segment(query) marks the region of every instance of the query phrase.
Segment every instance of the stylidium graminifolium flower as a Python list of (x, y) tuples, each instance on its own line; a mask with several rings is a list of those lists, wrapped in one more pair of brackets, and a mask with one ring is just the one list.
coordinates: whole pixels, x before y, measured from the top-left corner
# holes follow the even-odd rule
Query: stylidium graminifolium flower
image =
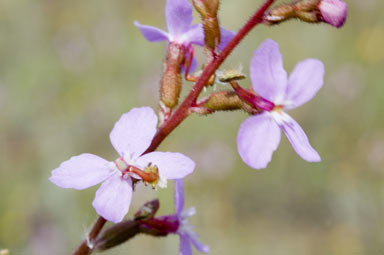
[(176, 214), (161, 216), (149, 219), (141, 222), (141, 226), (144, 230), (144, 233), (156, 233), (161, 235), (174, 234), (179, 235), (180, 239), (180, 255), (192, 255), (192, 245), (199, 251), (205, 253), (209, 253), (209, 247), (201, 243), (197, 234), (193, 230), (193, 226), (188, 223), (188, 219), (196, 213), (195, 208), (190, 208), (184, 209), (184, 182), (181, 178), (177, 180), (174, 180), (174, 200), (175, 204)]
[(317, 162), (321, 160), (320, 156), (311, 146), (306, 135), (298, 123), (285, 112), (285, 110), (290, 110), (302, 105), (314, 97), (317, 92), (323, 85), (324, 67), (321, 61), (314, 59), (307, 59), (298, 63), (288, 78), (286, 72), (283, 67), (282, 58), (278, 44), (270, 39), (266, 39), (255, 52), (250, 65), (250, 75), (253, 89), (264, 101), (269, 102), (268, 106), (259, 114), (250, 117), (244, 121), (239, 130), (237, 138), (238, 151), (244, 162), (251, 167), (257, 169), (265, 168), (271, 160), (273, 152), (276, 150), (280, 142), (281, 134), (280, 128), (284, 132), (297, 154), (305, 160), (309, 162)]
[[(174, 42), (189, 47), (193, 44), (204, 46), (204, 32), (201, 24), (192, 25), (193, 17), (192, 13), (193, 9), (192, 5), (186, 0), (167, 0), (166, 4), (165, 13), (168, 30), (168, 33), (162, 30), (151, 26), (142, 25), (136, 21), (134, 23), (140, 30), (142, 34), (148, 41), (153, 42), (163, 41)], [(233, 32), (221, 28), (221, 42), (218, 49), (222, 49), (230, 40), (234, 36)]]
[(156, 132), (156, 128), (158, 120), (154, 111), (149, 107), (143, 107), (139, 108), (135, 108), (121, 116), (120, 120), (116, 122), (110, 134), (110, 140), (113, 146), (120, 156), (115, 161), (110, 162), (96, 155), (85, 153), (71, 158), (52, 171), (50, 181), (62, 188), (71, 188), (81, 190), (103, 182), (99, 189), (97, 190), (95, 198), (92, 204), (98, 214), (108, 220), (116, 223), (121, 221), (128, 211), (130, 206), (133, 188), (132, 179), (138, 179), (165, 188), (167, 179), (181, 179), (194, 171), (195, 164), (190, 158), (182, 154), (174, 152), (153, 152), (142, 155), (149, 146)]

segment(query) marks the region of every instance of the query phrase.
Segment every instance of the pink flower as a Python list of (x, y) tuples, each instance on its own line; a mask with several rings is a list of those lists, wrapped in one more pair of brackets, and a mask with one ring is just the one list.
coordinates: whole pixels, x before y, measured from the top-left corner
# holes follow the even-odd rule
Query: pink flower
[(191, 159), (182, 154), (173, 152), (153, 152), (142, 155), (149, 146), (156, 132), (156, 128), (158, 120), (156, 115), (152, 109), (148, 107), (143, 107), (139, 108), (135, 108), (121, 116), (120, 120), (116, 122), (110, 134), (110, 139), (113, 146), (121, 157), (112, 162), (106, 160), (95, 155), (87, 153), (75, 156), (64, 162), (57, 168), (52, 171), (52, 176), (49, 178), (51, 182), (63, 188), (71, 188), (81, 190), (103, 182), (99, 189), (97, 190), (95, 198), (92, 204), (98, 214), (108, 220), (116, 223), (122, 221), (128, 210), (130, 205), (132, 194), (132, 178), (146, 180), (143, 176), (151, 175), (159, 178), (151, 179), (150, 183), (157, 184), (161, 187), (165, 187), (167, 179), (182, 179), (194, 170), (195, 164)]
[(311, 146), (306, 135), (298, 123), (283, 110), (290, 110), (302, 105), (314, 97), (317, 92), (322, 86), (323, 82), (324, 68), (321, 61), (314, 59), (307, 59), (298, 63), (289, 77), (283, 67), (281, 54), (277, 43), (270, 39), (266, 39), (254, 54), (251, 62), (250, 73), (253, 89), (260, 97), (255, 97), (257, 102), (250, 102), (263, 110), (261, 114), (255, 115), (248, 118), (240, 127), (237, 139), (238, 149), (240, 155), (244, 162), (251, 167), (257, 169), (265, 168), (271, 160), (273, 152), (276, 150), (280, 142), (281, 134), (280, 128), (284, 132), (297, 154), (307, 161), (312, 162), (317, 162), (321, 160), (319, 155)]
[(344, 1), (340, 0), (321, 0), (318, 6), (319, 9), (322, 17), (323, 21), (333, 26), (338, 28), (342, 26), (344, 23), (346, 19), (347, 13), (347, 5)]

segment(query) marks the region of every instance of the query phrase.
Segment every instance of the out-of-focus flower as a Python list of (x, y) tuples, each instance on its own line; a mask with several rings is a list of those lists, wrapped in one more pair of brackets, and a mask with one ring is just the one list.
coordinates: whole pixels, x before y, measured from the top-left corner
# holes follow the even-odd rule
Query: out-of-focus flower
[(312, 162), (317, 162), (321, 160), (319, 155), (311, 146), (306, 135), (298, 123), (286, 113), (284, 111), (298, 107), (313, 98), (323, 83), (324, 68), (321, 61), (314, 59), (307, 59), (297, 64), (291, 75), (287, 79), (287, 74), (283, 67), (281, 54), (277, 43), (270, 39), (266, 39), (254, 54), (251, 62), (250, 73), (253, 89), (258, 95), (254, 95), (253, 100), (249, 100), (249, 103), (262, 110), (262, 113), (253, 116), (247, 119), (240, 127), (237, 139), (238, 149), (240, 155), (244, 162), (251, 167), (258, 169), (265, 168), (270, 161), (273, 153), (277, 148), (280, 142), (281, 134), (280, 128), (284, 132), (297, 154), (307, 161)]
[(319, 9), (322, 17), (323, 21), (333, 26), (338, 28), (342, 26), (344, 23), (346, 19), (347, 15), (347, 5), (344, 1), (340, 0), (321, 0), (318, 6)]
[[(136, 21), (134, 23), (140, 30), (143, 35), (148, 41), (153, 42), (164, 41), (175, 42), (189, 48), (192, 43), (200, 46), (204, 46), (204, 32), (201, 24), (192, 25), (193, 17), (192, 13), (193, 9), (191, 4), (186, 0), (167, 0), (166, 5), (165, 12), (168, 30), (168, 33), (162, 30), (151, 26), (143, 25)], [(222, 49), (230, 40), (234, 35), (234, 33), (224, 29), (220, 28), (221, 34), (221, 42), (218, 49)]]
[(113, 146), (121, 157), (112, 162), (106, 160), (95, 155), (87, 153), (75, 156), (64, 162), (57, 168), (52, 171), (52, 175), (50, 181), (63, 188), (84, 189), (103, 182), (97, 192), (93, 202), (93, 206), (98, 214), (108, 220), (116, 223), (121, 221), (128, 211), (131, 201), (133, 185), (131, 179), (138, 179), (151, 184), (165, 187), (167, 179), (179, 179), (183, 178), (194, 170), (195, 164), (191, 159), (182, 154), (173, 152), (153, 152), (142, 155), (149, 146), (155, 133), (158, 120), (156, 115), (150, 107), (143, 107), (139, 108), (135, 108), (121, 116), (120, 120), (116, 122), (110, 134), (110, 139)]
[(140, 30), (143, 35), (148, 41), (153, 42), (162, 41), (166, 40), (170, 42), (176, 42), (185, 46), (192, 44), (204, 45), (204, 35), (203, 30), (201, 25), (199, 24), (192, 25), (193, 18), (192, 11), (192, 5), (186, 0), (167, 0), (165, 11), (166, 18), (168, 30), (168, 33), (160, 29), (150, 26), (142, 25), (136, 21), (134, 23)]
[(182, 179), (174, 181), (174, 197), (176, 212), (176, 214), (169, 215), (152, 218), (141, 223), (142, 227), (142, 232), (153, 235), (157, 236), (167, 235), (171, 233), (179, 235), (180, 239), (180, 255), (192, 255), (192, 245), (199, 251), (205, 253), (209, 253), (209, 247), (199, 242), (197, 234), (193, 231), (193, 227), (188, 223), (188, 219), (196, 213), (195, 208), (184, 209), (184, 184)]
[(176, 233), (180, 236), (180, 255), (191, 255), (192, 251), (191, 244), (199, 251), (205, 253), (209, 253), (209, 247), (199, 242), (197, 234), (193, 231), (193, 227), (188, 222), (188, 218), (194, 215), (196, 212), (195, 208), (190, 208), (184, 209), (184, 185), (183, 180), (175, 180), (174, 183), (175, 187), (174, 188), (174, 198), (176, 211), (176, 215), (179, 223), (179, 226)]

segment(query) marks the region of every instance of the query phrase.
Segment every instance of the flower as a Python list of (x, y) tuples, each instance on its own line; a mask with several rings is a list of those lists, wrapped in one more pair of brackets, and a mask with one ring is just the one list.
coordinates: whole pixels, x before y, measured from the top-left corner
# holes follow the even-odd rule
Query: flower
[(167, 179), (178, 179), (183, 178), (194, 170), (195, 164), (191, 159), (182, 154), (173, 152), (153, 152), (142, 155), (149, 146), (156, 132), (157, 117), (153, 110), (149, 107), (142, 107), (140, 108), (135, 108), (121, 116), (120, 120), (116, 122), (110, 134), (111, 143), (118, 153), (121, 156), (113, 162), (109, 162), (102, 158), (92, 154), (87, 153), (75, 156), (64, 162), (57, 168), (52, 171), (50, 181), (63, 188), (71, 188), (81, 190), (103, 182), (99, 189), (97, 190), (95, 198), (92, 204), (98, 214), (108, 220), (116, 223), (121, 221), (128, 211), (131, 200), (133, 187), (132, 179), (138, 179), (165, 188)]
[(182, 179), (174, 180), (174, 199), (176, 211), (176, 214), (154, 217), (144, 220), (140, 221), (140, 232), (155, 236), (165, 236), (169, 234), (175, 234), (179, 235), (180, 239), (180, 255), (192, 255), (192, 248), (191, 243), (199, 251), (205, 253), (209, 253), (209, 247), (199, 242), (197, 234), (193, 231), (193, 227), (188, 222), (188, 218), (194, 215), (196, 212), (195, 208), (184, 209), (184, 184)]
[(281, 134), (280, 128), (284, 132), (296, 153), (308, 162), (317, 162), (321, 160), (319, 155), (311, 146), (306, 135), (298, 123), (286, 113), (284, 111), (298, 107), (313, 98), (323, 83), (324, 68), (321, 61), (314, 59), (307, 59), (298, 63), (288, 78), (286, 72), (283, 67), (281, 54), (277, 43), (270, 39), (266, 39), (255, 53), (251, 61), (250, 73), (253, 89), (259, 96), (259, 108), (263, 109), (262, 113), (250, 117), (244, 121), (239, 130), (237, 138), (238, 151), (244, 162), (251, 167), (257, 169), (265, 168), (270, 161), (273, 153), (277, 148), (280, 142)]
[(347, 13), (347, 5), (344, 1), (340, 0), (321, 0), (318, 6), (323, 21), (333, 26), (338, 28), (342, 26), (344, 23), (346, 19)]
[[(192, 9), (192, 5), (186, 0), (167, 0), (166, 5), (165, 12), (168, 30), (168, 33), (160, 29), (151, 26), (143, 25), (136, 21), (134, 23), (140, 30), (143, 35), (148, 41), (153, 42), (163, 41), (176, 42), (189, 48), (191, 44), (203, 46), (204, 44), (204, 34), (202, 25), (200, 24), (191, 25), (193, 20)], [(221, 42), (219, 45), (219, 49), (221, 49), (231, 40), (234, 35), (234, 33), (221, 28)]]
[(197, 234), (193, 231), (193, 227), (188, 222), (188, 218), (194, 215), (196, 212), (195, 208), (184, 209), (184, 184), (183, 180), (174, 180), (174, 199), (176, 211), (176, 215), (179, 223), (179, 226), (176, 233), (180, 236), (180, 255), (192, 255), (192, 250), (191, 243), (199, 251), (205, 253), (209, 253), (209, 247), (199, 242)]

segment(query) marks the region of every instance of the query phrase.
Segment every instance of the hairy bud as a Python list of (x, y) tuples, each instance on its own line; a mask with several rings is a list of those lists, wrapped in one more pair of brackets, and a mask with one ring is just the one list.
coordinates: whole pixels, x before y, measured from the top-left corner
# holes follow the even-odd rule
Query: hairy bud
[(340, 0), (301, 0), (289, 4), (285, 4), (274, 7), (264, 18), (265, 24), (277, 24), (284, 21), (288, 20), (292, 18), (297, 18), (303, 21), (311, 23), (315, 23), (324, 22), (338, 28), (342, 26), (346, 20), (347, 12), (347, 5), (344, 1)]
[(181, 89), (181, 84), (182, 80), (181, 75), (181, 67), (184, 61), (186, 51), (184, 46), (175, 42), (171, 42), (168, 46), (166, 59), (164, 63), (164, 67), (163, 74), (161, 81), (160, 94), (160, 99), (163, 104), (167, 107), (171, 109), (177, 105)]
[(234, 91), (230, 90), (225, 90), (223, 91), (215, 92), (211, 94), (206, 98), (201, 101), (205, 102), (202, 105), (202, 106), (212, 111), (229, 111), (243, 109), (247, 111), (251, 110), (251, 107), (238, 97), (238, 96)]
[(202, 20), (205, 38), (205, 44), (208, 49), (213, 50), (220, 44), (221, 37), (218, 18), (217, 19), (217, 14), (219, 7), (219, 0), (193, 0), (192, 2), (195, 8), (201, 16)]

